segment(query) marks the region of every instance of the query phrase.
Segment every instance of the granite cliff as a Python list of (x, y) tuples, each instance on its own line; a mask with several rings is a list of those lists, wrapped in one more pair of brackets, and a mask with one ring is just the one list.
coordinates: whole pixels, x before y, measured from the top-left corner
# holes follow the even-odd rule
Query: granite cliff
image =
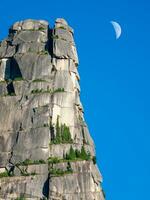
[(104, 200), (104, 194), (100, 184), (102, 182), (102, 178), (96, 164), (95, 149), (93, 141), (89, 133), (83, 114), (83, 108), (80, 99), (80, 89), (79, 82), (80, 78), (77, 70), (78, 64), (78, 58), (73, 37), (73, 30), (64, 19), (56, 19), (54, 29), (50, 28), (48, 22), (41, 20), (28, 20), (17, 22), (9, 29), (9, 34), (7, 38), (1, 42), (0, 47), (0, 199), (19, 199), (34, 199), (65, 200)]

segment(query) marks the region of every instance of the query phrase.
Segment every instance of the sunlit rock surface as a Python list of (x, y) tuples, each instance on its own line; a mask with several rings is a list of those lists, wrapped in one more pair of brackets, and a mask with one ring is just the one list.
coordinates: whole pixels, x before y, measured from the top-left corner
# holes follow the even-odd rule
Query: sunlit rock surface
[(27, 199), (71, 200), (104, 200), (104, 194), (100, 185), (102, 178), (96, 164), (94, 144), (89, 132), (83, 116), (83, 107), (80, 101), (80, 95), (79, 76), (77, 68), (79, 62), (73, 35), (73, 30), (64, 19), (57, 19), (54, 28), (50, 28), (48, 22), (41, 20), (28, 20), (17, 22), (10, 28), (8, 37), (1, 42), (0, 49), (0, 199), (15, 199), (23, 197)]

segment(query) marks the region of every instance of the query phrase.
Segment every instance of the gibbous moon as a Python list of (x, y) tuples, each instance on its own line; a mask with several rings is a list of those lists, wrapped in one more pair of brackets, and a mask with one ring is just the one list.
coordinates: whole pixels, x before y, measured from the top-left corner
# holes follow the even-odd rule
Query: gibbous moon
[(109, 22), (111, 23), (115, 31), (116, 37), (116, 39), (119, 39), (121, 35), (122, 32), (121, 27), (122, 26), (118, 25), (120, 24), (114, 21)]

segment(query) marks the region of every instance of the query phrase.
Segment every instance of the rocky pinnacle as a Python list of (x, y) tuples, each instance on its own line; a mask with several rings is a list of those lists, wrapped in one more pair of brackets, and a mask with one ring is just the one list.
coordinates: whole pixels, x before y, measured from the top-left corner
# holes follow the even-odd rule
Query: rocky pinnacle
[(83, 115), (83, 108), (80, 99), (80, 92), (78, 68), (78, 58), (75, 44), (73, 36), (73, 30), (64, 19), (56, 19), (54, 28), (50, 28), (48, 22), (43, 20), (28, 20), (17, 22), (10, 28), (8, 37), (1, 42), (0, 47), (0, 199), (9, 200), (25, 199), (74, 200), (104, 200), (104, 193), (101, 187), (102, 178), (96, 164), (95, 148)]

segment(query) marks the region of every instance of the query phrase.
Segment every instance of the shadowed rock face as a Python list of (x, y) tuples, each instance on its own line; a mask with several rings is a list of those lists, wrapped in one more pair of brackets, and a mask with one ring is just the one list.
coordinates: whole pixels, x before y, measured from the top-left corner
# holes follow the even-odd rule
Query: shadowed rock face
[(102, 178), (95, 162), (95, 148), (83, 116), (83, 108), (80, 99), (80, 95), (79, 76), (77, 68), (78, 64), (78, 58), (73, 37), (73, 30), (64, 19), (56, 19), (54, 29), (49, 28), (48, 22), (41, 20), (27, 20), (15, 23), (10, 29), (8, 37), (1, 42), (0, 51), (0, 199), (16, 199), (22, 197), (32, 199), (67, 200), (104, 200), (104, 195), (100, 185)]

